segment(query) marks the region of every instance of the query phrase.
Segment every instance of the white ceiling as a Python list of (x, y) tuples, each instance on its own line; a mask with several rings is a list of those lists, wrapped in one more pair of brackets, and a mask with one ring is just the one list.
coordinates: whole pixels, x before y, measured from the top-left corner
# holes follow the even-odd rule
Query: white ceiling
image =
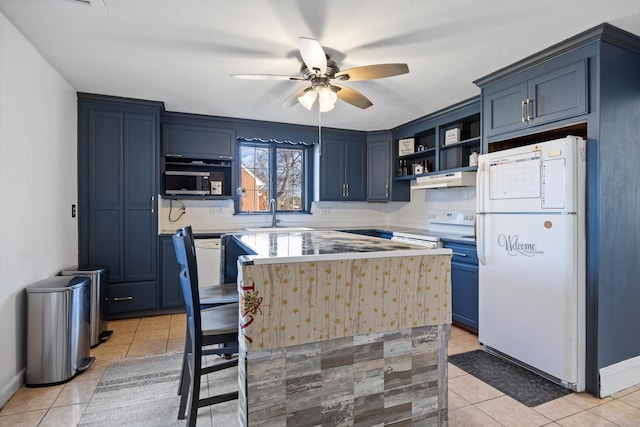
[(305, 82), (238, 80), (229, 77), (231, 73), (297, 74), (299, 70), (298, 36), (317, 38), (341, 69), (380, 63), (407, 62), (411, 73), (379, 80), (346, 83), (366, 96), (375, 104), (365, 111), (338, 100), (335, 110), (321, 114), (322, 126), (361, 130), (389, 129), (478, 94), (474, 80), (605, 21), (640, 36), (640, 0), (446, 0), (229, 0), (104, 0), (108, 10), (107, 14), (78, 0), (0, 0), (0, 10), (77, 91), (163, 101), (167, 110), (203, 114), (310, 125), (318, 125), (318, 111), (308, 111), (300, 105), (284, 109), (279, 106), (292, 93), (303, 86)]

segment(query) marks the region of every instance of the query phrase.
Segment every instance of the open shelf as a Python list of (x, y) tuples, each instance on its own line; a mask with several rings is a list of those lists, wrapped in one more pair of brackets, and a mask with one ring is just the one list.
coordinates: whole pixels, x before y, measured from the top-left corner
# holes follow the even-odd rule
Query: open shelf
[[(404, 147), (411, 146), (412, 139), (414, 152), (402, 155), (397, 155), (394, 159), (394, 180), (410, 180), (423, 175), (453, 171), (477, 171), (477, 166), (469, 164), (471, 153), (481, 153), (481, 146), (479, 100), (467, 102), (458, 107), (436, 114), (432, 121), (425, 120), (425, 128), (421, 129), (416, 125), (406, 130), (414, 134), (396, 140), (396, 155), (399, 151), (402, 139)], [(455, 142), (446, 143), (448, 130)]]

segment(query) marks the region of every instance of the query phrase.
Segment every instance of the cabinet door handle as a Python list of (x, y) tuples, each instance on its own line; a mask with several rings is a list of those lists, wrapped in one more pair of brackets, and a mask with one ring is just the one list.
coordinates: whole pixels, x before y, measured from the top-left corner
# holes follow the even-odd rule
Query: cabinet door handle
[(131, 296), (128, 296), (124, 297), (114, 297), (113, 300), (114, 302), (127, 301), (133, 300), (133, 297)]
[(469, 255), (467, 254), (455, 252), (452, 252), (453, 255), (455, 255), (463, 257), (467, 257)]
[(386, 189), (385, 197), (389, 197), (389, 184), (387, 184), (385, 185)]
[(155, 211), (155, 197), (153, 196), (151, 196), (151, 213), (153, 214)]
[(527, 100), (525, 99), (521, 101), (521, 120), (523, 123), (526, 122), (526, 117), (525, 110), (527, 102)]
[(533, 117), (533, 100), (529, 99), (527, 99), (527, 121), (531, 121)]
[(346, 191), (345, 196), (348, 197), (349, 195), (349, 184), (345, 184)]

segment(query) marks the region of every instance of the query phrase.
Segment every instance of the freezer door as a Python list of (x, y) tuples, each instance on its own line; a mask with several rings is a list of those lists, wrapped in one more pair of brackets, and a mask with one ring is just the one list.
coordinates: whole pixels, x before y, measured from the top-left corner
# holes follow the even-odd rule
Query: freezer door
[(578, 212), (584, 203), (583, 199), (586, 155), (584, 140), (574, 137), (566, 138), (480, 155), (477, 176), (477, 212), (504, 212)]
[(577, 250), (578, 220), (576, 215), (552, 214), (519, 214), (515, 215), (491, 214), (480, 215), (478, 219), (481, 223), (484, 257), (479, 269), (479, 338), (482, 343), (567, 383), (576, 383), (584, 369), (578, 355), (583, 354), (584, 323), (578, 317), (584, 318), (584, 283), (579, 283)]

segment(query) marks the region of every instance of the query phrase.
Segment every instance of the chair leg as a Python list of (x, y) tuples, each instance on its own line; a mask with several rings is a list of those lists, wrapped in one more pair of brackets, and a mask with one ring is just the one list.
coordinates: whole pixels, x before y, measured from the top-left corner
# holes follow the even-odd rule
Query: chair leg
[(178, 419), (182, 420), (186, 418), (187, 414), (186, 412), (187, 406), (190, 396), (190, 392), (191, 382), (193, 382), (194, 373), (192, 371), (192, 367), (190, 366), (187, 358), (189, 357), (186, 352), (183, 358), (183, 365), (182, 372), (180, 380), (180, 389), (178, 394), (180, 395), (180, 403), (179, 410)]
[(183, 354), (182, 364), (178, 392), (181, 397), (179, 410), (178, 419), (185, 419), (187, 415), (186, 411), (188, 402), (190, 385), (195, 373), (192, 369), (193, 367), (190, 362), (190, 357), (192, 357), (193, 345), (192, 337), (190, 328), (187, 327), (185, 335), (185, 346)]
[(193, 369), (192, 371), (191, 382), (190, 399), (188, 413), (187, 425), (190, 427), (196, 427), (196, 422), (200, 399), (201, 375), (201, 356), (200, 352), (196, 348), (195, 354), (192, 354), (192, 359), (190, 360), (190, 364)]
[(178, 387), (178, 395), (182, 395), (183, 391), (183, 382), (185, 375), (185, 369), (187, 366), (187, 355), (191, 346), (189, 339), (189, 332), (188, 327), (185, 336), (185, 344), (183, 352), (183, 357), (181, 370), (180, 379)]

